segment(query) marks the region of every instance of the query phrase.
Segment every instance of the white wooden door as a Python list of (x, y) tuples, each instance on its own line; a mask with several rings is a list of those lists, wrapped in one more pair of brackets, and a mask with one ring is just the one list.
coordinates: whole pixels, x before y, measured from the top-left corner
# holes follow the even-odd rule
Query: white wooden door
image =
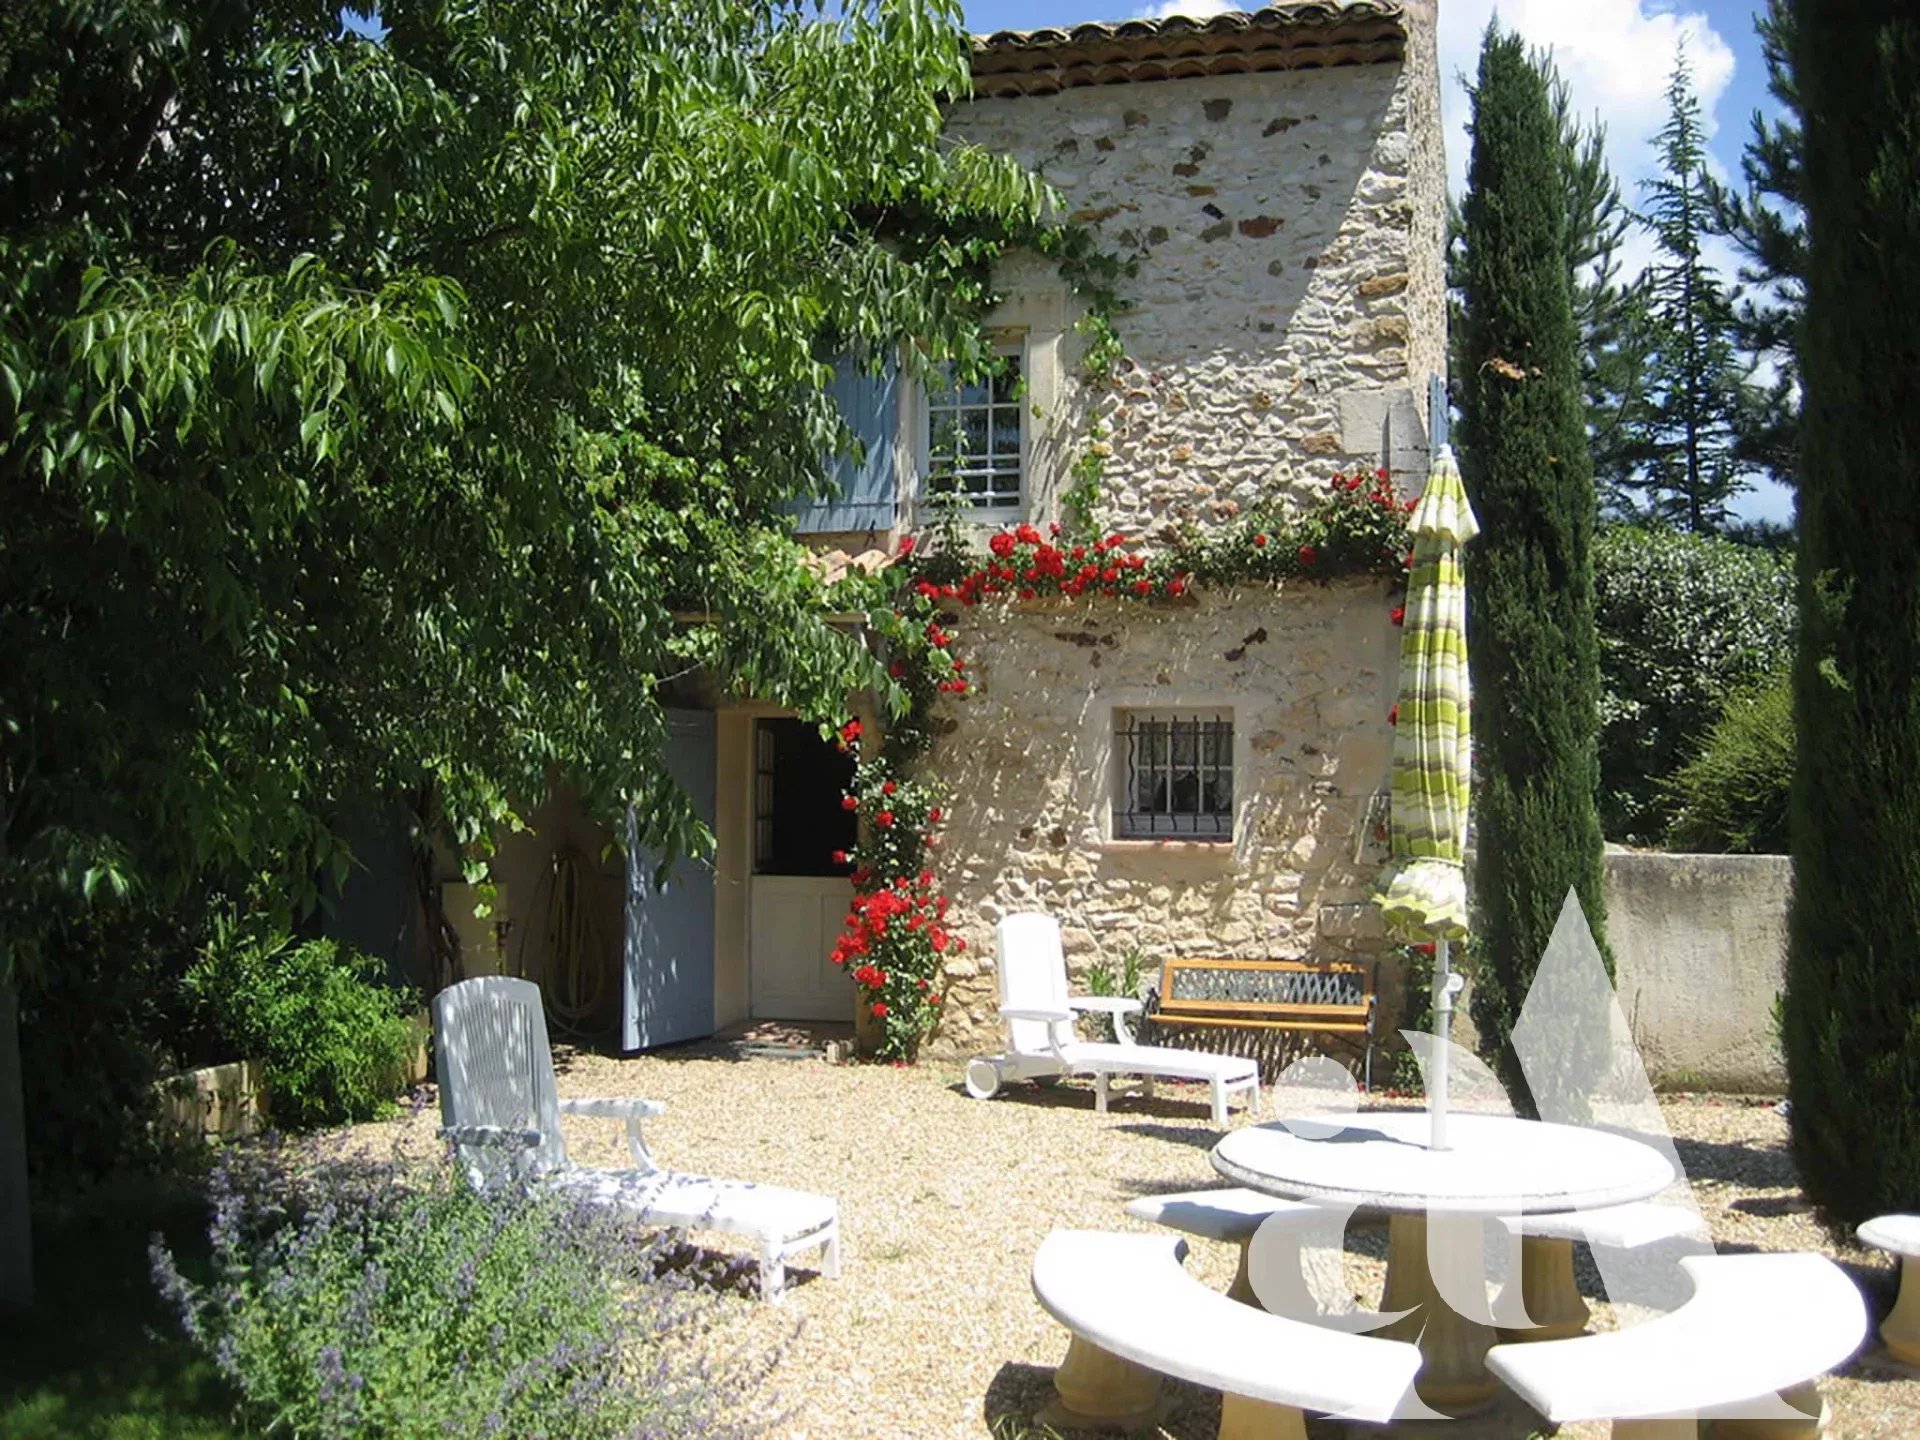
[(851, 897), (850, 883), (843, 877), (781, 876), (758, 875), (750, 880), (750, 1007), (753, 1018), (849, 1022), (852, 1018), (853, 985), (829, 957), (845, 918)]

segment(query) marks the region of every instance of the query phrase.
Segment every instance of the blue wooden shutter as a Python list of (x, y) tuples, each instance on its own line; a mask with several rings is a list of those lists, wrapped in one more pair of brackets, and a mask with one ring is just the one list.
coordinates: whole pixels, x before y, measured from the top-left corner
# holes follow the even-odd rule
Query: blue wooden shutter
[(1430, 374), (1429, 385), (1429, 442), (1431, 450), (1437, 452), (1440, 447), (1449, 444), (1450, 426), (1450, 414), (1447, 387), (1444, 378), (1437, 374)]
[[(659, 857), (638, 846), (631, 806), (628, 816), (623, 986), (622, 1049), (627, 1052), (711, 1035), (715, 1028), (714, 987), (714, 877), (709, 863), (682, 857), (662, 885), (654, 883)], [(711, 826), (716, 812), (716, 741), (714, 712), (669, 710), (666, 763), (675, 780), (686, 790), (699, 817)]]
[(830, 500), (804, 501), (795, 509), (799, 533), (886, 530), (894, 524), (898, 497), (895, 446), (900, 377), (897, 363), (890, 358), (880, 375), (867, 373), (850, 357), (842, 357), (837, 366), (831, 393), (845, 421), (864, 446), (864, 458), (857, 462), (850, 456), (837, 456), (831, 470), (836, 495)]

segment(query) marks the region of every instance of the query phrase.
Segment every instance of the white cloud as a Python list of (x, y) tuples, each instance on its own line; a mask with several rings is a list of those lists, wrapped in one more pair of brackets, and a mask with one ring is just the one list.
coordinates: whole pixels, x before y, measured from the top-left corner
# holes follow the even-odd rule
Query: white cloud
[(1233, 0), (1164, 0), (1159, 4), (1150, 4), (1135, 12), (1136, 18), (1160, 19), (1175, 15), (1202, 18), (1251, 7)]
[(1734, 52), (1704, 13), (1677, 10), (1660, 0), (1449, 0), (1440, 7), (1439, 40), (1449, 180), (1455, 194), (1463, 188), (1470, 144), (1466, 129), (1470, 108), (1465, 86), (1477, 68), (1482, 36), (1495, 11), (1503, 28), (1516, 31), (1532, 45), (1551, 51), (1558, 71), (1568, 84), (1576, 113), (1590, 118), (1596, 115), (1606, 127), (1609, 157), (1629, 204), (1639, 204), (1638, 183), (1656, 167), (1648, 142), (1666, 120), (1666, 92), (1678, 45), (1684, 40), (1709, 137), (1715, 129), (1714, 110), (1734, 74)]

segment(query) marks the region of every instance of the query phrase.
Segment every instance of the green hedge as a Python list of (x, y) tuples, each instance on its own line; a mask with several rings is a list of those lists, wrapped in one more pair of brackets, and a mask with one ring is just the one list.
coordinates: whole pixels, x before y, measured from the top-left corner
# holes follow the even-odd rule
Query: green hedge
[(1676, 798), (1668, 782), (1699, 753), (1733, 695), (1761, 685), (1790, 661), (1795, 620), (1791, 556), (1726, 540), (1630, 526), (1611, 526), (1599, 533), (1593, 551), (1602, 679), (1600, 752), (1602, 824), (1608, 839), (1624, 843), (1658, 844), (1670, 829)]

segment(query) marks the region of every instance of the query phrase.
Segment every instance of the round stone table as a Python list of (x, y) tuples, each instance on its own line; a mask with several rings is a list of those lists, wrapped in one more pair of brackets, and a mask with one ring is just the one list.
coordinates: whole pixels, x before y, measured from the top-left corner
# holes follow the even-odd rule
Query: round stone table
[(1412, 1311), (1377, 1333), (1418, 1342), (1424, 1358), (1415, 1388), (1427, 1403), (1441, 1410), (1471, 1410), (1488, 1401), (1499, 1388), (1483, 1359), (1498, 1337), (1490, 1326), (1459, 1314), (1439, 1300), (1428, 1263), (1429, 1224), (1446, 1230), (1435, 1238), (1442, 1248), (1458, 1245), (1479, 1269), (1483, 1220), (1515, 1212), (1548, 1213), (1595, 1209), (1647, 1199), (1665, 1189), (1676, 1177), (1668, 1159), (1646, 1144), (1607, 1131), (1474, 1114), (1449, 1115), (1449, 1150), (1429, 1149), (1431, 1118), (1424, 1110), (1329, 1116), (1321, 1122), (1331, 1133), (1308, 1138), (1276, 1123), (1235, 1129), (1211, 1151), (1215, 1169), (1235, 1183), (1289, 1199), (1386, 1211), (1391, 1225), (1383, 1312)]

